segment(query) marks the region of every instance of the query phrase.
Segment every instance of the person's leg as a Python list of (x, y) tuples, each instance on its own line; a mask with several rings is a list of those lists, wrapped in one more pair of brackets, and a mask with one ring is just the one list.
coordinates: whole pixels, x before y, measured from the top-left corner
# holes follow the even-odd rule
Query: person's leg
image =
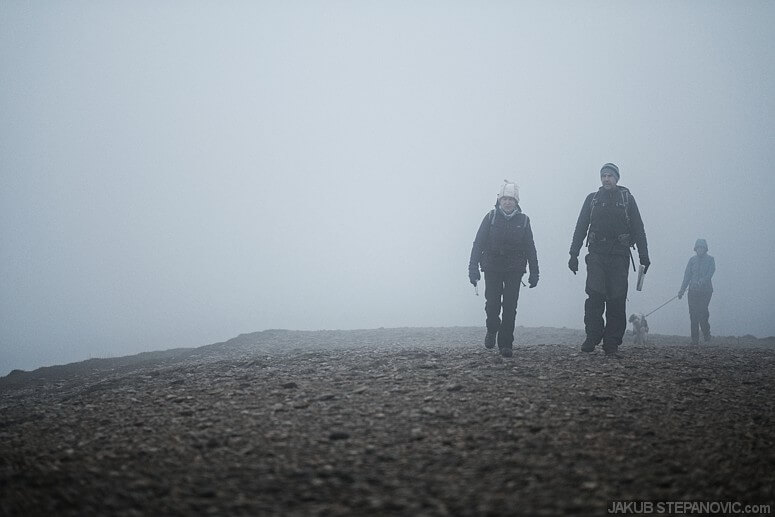
[(587, 266), (586, 291), (588, 297), (585, 303), (585, 309), (584, 320), (585, 325), (586, 339), (582, 346), (582, 351), (591, 352), (603, 338), (604, 328), (603, 313), (605, 309), (606, 298), (605, 297), (605, 273), (601, 255), (590, 253), (584, 258)]
[(519, 294), (520, 290), (522, 274), (514, 272), (506, 274), (504, 278), (504, 286), (502, 306), (502, 321), (497, 341), (499, 349), (503, 351), (512, 349), (514, 337), (513, 335), (515, 324), (515, 320)]
[(606, 301), (606, 320), (603, 338), (603, 348), (606, 353), (612, 354), (617, 352), (622, 342), (623, 336), (626, 329), (626, 297), (615, 298)]
[(699, 323), (705, 342), (709, 341), (711, 336), (710, 332), (709, 315), (709, 305), (712, 295), (712, 290), (711, 292), (703, 293), (698, 303)]
[(504, 274), (496, 272), (484, 272), (485, 286), (485, 306), (487, 334), (485, 338), (485, 347), (492, 348), (495, 343), (495, 338), (500, 329), (501, 325), (500, 315), (501, 309), (501, 300), (504, 288)]
[(700, 319), (699, 310), (700, 301), (697, 295), (693, 290), (688, 290), (688, 302), (690, 318), (691, 343), (695, 345), (699, 343), (699, 323)]
[(603, 338), (603, 348), (606, 353), (613, 354), (617, 352), (626, 330), (626, 299), (628, 287), (629, 262), (630, 256), (610, 255), (605, 258), (606, 288), (606, 320)]

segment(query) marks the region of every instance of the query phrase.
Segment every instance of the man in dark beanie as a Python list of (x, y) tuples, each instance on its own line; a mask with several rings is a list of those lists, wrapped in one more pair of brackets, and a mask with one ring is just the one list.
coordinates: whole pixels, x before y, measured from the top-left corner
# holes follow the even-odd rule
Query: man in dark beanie
[(644, 225), (635, 200), (627, 188), (617, 185), (620, 175), (618, 167), (612, 163), (605, 163), (600, 172), (602, 185), (597, 192), (590, 193), (584, 201), (576, 225), (570, 249), (569, 269), (576, 275), (579, 267), (578, 256), (585, 237), (587, 238), (588, 253), (585, 258), (587, 266), (586, 292), (588, 297), (585, 303), (585, 323), (586, 339), (581, 348), (583, 352), (592, 352), (602, 339), (605, 355), (617, 357), (626, 327), (626, 300), (628, 288), (629, 265), (631, 258), (630, 248), (636, 245), (641, 265), (647, 270), (650, 264)]

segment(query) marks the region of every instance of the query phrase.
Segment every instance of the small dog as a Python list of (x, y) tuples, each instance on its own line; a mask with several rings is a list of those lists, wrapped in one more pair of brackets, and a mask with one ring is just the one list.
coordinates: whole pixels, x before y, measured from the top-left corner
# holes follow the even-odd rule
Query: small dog
[(634, 343), (640, 345), (647, 345), (647, 337), (649, 330), (647, 320), (643, 314), (637, 314), (633, 313), (629, 318), (629, 322), (632, 323), (632, 330), (634, 338)]

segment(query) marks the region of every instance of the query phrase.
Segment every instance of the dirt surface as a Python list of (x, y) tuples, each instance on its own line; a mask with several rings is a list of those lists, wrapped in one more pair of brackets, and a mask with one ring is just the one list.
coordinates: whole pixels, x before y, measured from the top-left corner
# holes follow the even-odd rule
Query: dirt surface
[(654, 336), (648, 346), (624, 345), (622, 360), (578, 352), (579, 330), (518, 328), (514, 358), (503, 359), (481, 345), (483, 328), (456, 328), (297, 332), (276, 330), (250, 334), (205, 347), (88, 362), (12, 374), (0, 380), (0, 514), (7, 515), (508, 515), (605, 514), (612, 501), (733, 501), (774, 506), (775, 496), (775, 346), (758, 340), (718, 339), (710, 345), (691, 347), (684, 338)]

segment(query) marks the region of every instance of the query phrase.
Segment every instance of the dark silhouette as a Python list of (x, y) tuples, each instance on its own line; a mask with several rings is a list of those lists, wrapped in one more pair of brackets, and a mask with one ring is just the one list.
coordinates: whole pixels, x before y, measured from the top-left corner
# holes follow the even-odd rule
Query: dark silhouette
[(529, 263), (530, 276), (528, 281), (531, 289), (538, 284), (539, 274), (536, 250), (529, 218), (519, 207), (519, 188), (513, 183), (506, 181), (499, 191), (495, 208), (486, 214), (479, 227), (473, 245), (469, 262), (469, 280), (475, 287), (481, 278), (480, 266), (485, 275), (485, 307), (487, 332), (485, 338), (485, 347), (492, 348), (497, 342), (501, 355), (511, 358), (516, 311), (522, 277)]
[(606, 355), (617, 356), (626, 327), (626, 299), (628, 288), (628, 269), (631, 258), (630, 247), (636, 244), (641, 264), (646, 272), (650, 264), (645, 231), (639, 210), (634, 198), (628, 189), (617, 185), (620, 175), (618, 166), (607, 162), (600, 170), (602, 186), (597, 192), (590, 193), (584, 201), (575, 229), (570, 250), (569, 268), (575, 275), (578, 270), (578, 256), (586, 235), (589, 252), (585, 258), (587, 268), (585, 314), (584, 318), (586, 337), (581, 349), (585, 352), (592, 352), (602, 339)]

